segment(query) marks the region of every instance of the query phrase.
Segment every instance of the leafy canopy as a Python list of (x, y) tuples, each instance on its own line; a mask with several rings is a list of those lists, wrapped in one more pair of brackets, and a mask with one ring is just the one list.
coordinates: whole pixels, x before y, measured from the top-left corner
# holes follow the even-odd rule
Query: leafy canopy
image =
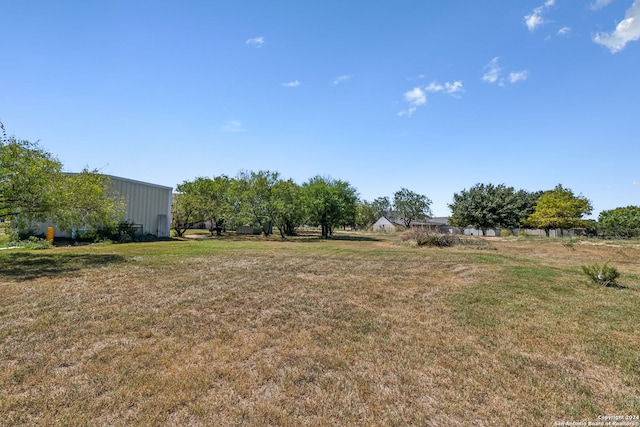
[(401, 188), (400, 190), (394, 193), (393, 207), (397, 215), (401, 218), (404, 223), (405, 227), (409, 228), (413, 221), (427, 219), (431, 217), (431, 211), (430, 206), (432, 201), (424, 195), (418, 194), (405, 188)]
[(454, 193), (453, 202), (449, 204), (452, 214), (449, 222), (453, 225), (459, 227), (465, 227), (469, 225), (482, 230), (497, 228), (515, 228), (519, 226), (520, 221), (532, 213), (535, 202), (540, 193), (530, 193), (523, 190), (515, 191), (514, 187), (508, 187), (503, 184), (495, 185), (478, 183), (468, 190), (464, 189), (459, 193)]
[(555, 229), (567, 229), (577, 227), (588, 227), (592, 224), (590, 221), (583, 219), (583, 216), (588, 215), (592, 212), (592, 207), (591, 203), (588, 199), (581, 195), (577, 196), (569, 189), (565, 188), (559, 183), (554, 189), (543, 193), (538, 199), (534, 208), (534, 212), (523, 221), (523, 225), (533, 228), (538, 228), (546, 230)]
[(64, 179), (62, 172), (62, 164), (50, 154), (41, 148), (38, 144), (6, 136), (1, 122), (2, 138), (0, 142), (0, 217), (9, 219), (21, 214), (25, 219), (34, 220), (45, 220), (55, 211), (58, 205), (58, 198), (61, 194), (61, 183)]
[(63, 174), (61, 163), (36, 143), (7, 136), (3, 126), (0, 121), (1, 138), (0, 143), (0, 218), (18, 219), (21, 224), (28, 224), (33, 221), (51, 220), (62, 229), (68, 231), (81, 228), (108, 228), (118, 223), (123, 217), (125, 210), (125, 204), (122, 198), (110, 192), (109, 187), (110, 180), (96, 171), (83, 170), (80, 174)]
[(357, 192), (348, 182), (334, 179), (327, 177), (316, 176), (302, 185), (301, 193), (302, 201), (308, 221), (312, 224), (321, 226), (321, 234), (323, 238), (327, 238), (333, 233), (333, 229), (337, 226), (344, 225), (351, 225), (355, 223), (356, 212), (357, 208)]
[(640, 236), (640, 206), (628, 206), (626, 207), (619, 207), (612, 210), (608, 210), (602, 211), (599, 215), (598, 223), (603, 231), (616, 237), (629, 238)]

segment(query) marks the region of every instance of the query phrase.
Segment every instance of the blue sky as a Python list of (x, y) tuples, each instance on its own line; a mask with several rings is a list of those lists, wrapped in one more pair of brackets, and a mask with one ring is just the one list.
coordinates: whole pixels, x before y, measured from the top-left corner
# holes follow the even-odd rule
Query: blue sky
[(274, 170), (300, 183), (318, 174), (349, 181), (365, 200), (390, 195), (403, 186), (431, 198), (434, 215), (447, 215), (453, 193), (480, 183), (504, 184), (531, 191), (552, 189), (558, 182), (593, 201), (595, 218), (600, 210), (640, 204), (640, 187), (638, 121), (640, 115), (640, 0), (398, 1), (390, 2), (314, 0), (304, 1), (58, 1), (2, 0), (0, 4), (0, 46), (3, 64), (0, 68), (0, 118), (10, 134), (34, 141), (56, 155), (70, 172), (88, 166), (109, 174), (170, 186), (199, 176), (234, 175), (240, 170)]

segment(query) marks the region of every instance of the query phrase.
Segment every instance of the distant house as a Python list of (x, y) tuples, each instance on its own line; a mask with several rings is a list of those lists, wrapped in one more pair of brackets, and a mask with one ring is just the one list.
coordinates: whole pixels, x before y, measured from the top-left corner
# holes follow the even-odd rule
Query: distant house
[(392, 232), (396, 230), (401, 225), (390, 220), (385, 216), (381, 216), (371, 227), (373, 231), (384, 232)]
[[(411, 221), (411, 228), (423, 228), (433, 232), (448, 234), (455, 234), (459, 233), (458, 228), (451, 226), (448, 222), (448, 217), (434, 217), (424, 221)], [(372, 231), (389, 232), (397, 231), (405, 229), (404, 223), (401, 219), (395, 220), (390, 219), (385, 216), (381, 216), (372, 226)]]
[[(173, 188), (114, 176), (106, 175), (111, 180), (110, 187), (117, 194), (124, 197), (126, 202), (126, 210), (124, 221), (137, 225), (144, 234), (150, 234), (160, 237), (168, 237), (170, 233), (171, 216), (172, 189)], [(57, 229), (53, 223), (49, 222), (40, 226), (40, 233), (45, 235), (47, 227), (54, 226), (56, 237), (70, 237), (70, 233)]]

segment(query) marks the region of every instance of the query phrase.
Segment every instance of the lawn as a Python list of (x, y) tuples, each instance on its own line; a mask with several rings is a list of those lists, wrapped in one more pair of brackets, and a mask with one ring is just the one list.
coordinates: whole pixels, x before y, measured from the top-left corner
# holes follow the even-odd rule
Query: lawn
[[(600, 244), (551, 239), (490, 239), (490, 244), (439, 249), (415, 247), (400, 241), (397, 235), (338, 233), (335, 239), (325, 240), (309, 235), (286, 241), (258, 236), (176, 240), (148, 243), (70, 247), (38, 251), (10, 250), (0, 252), (0, 425), (91, 425), (402, 426), (487, 426), (522, 425), (551, 426), (560, 421), (597, 421), (600, 415), (638, 416), (640, 408), (640, 246), (633, 244)], [(581, 265), (608, 261), (621, 271), (620, 288), (606, 288), (590, 283), (581, 270)]]

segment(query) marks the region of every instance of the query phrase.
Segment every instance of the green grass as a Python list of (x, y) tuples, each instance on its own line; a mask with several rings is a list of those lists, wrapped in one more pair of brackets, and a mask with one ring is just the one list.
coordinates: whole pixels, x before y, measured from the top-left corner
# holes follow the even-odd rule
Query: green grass
[[(310, 234), (284, 241), (278, 237), (232, 236), (147, 243), (61, 247), (44, 251), (0, 250), (0, 425), (359, 425), (550, 425), (559, 420), (597, 420), (598, 414), (638, 414), (640, 410), (640, 261), (638, 247), (576, 243), (570, 251), (558, 240), (491, 241), (491, 248), (417, 248), (401, 243), (396, 235), (338, 233), (336, 239), (322, 240)], [(606, 259), (620, 270), (622, 289), (600, 287), (589, 282), (579, 266)]]

